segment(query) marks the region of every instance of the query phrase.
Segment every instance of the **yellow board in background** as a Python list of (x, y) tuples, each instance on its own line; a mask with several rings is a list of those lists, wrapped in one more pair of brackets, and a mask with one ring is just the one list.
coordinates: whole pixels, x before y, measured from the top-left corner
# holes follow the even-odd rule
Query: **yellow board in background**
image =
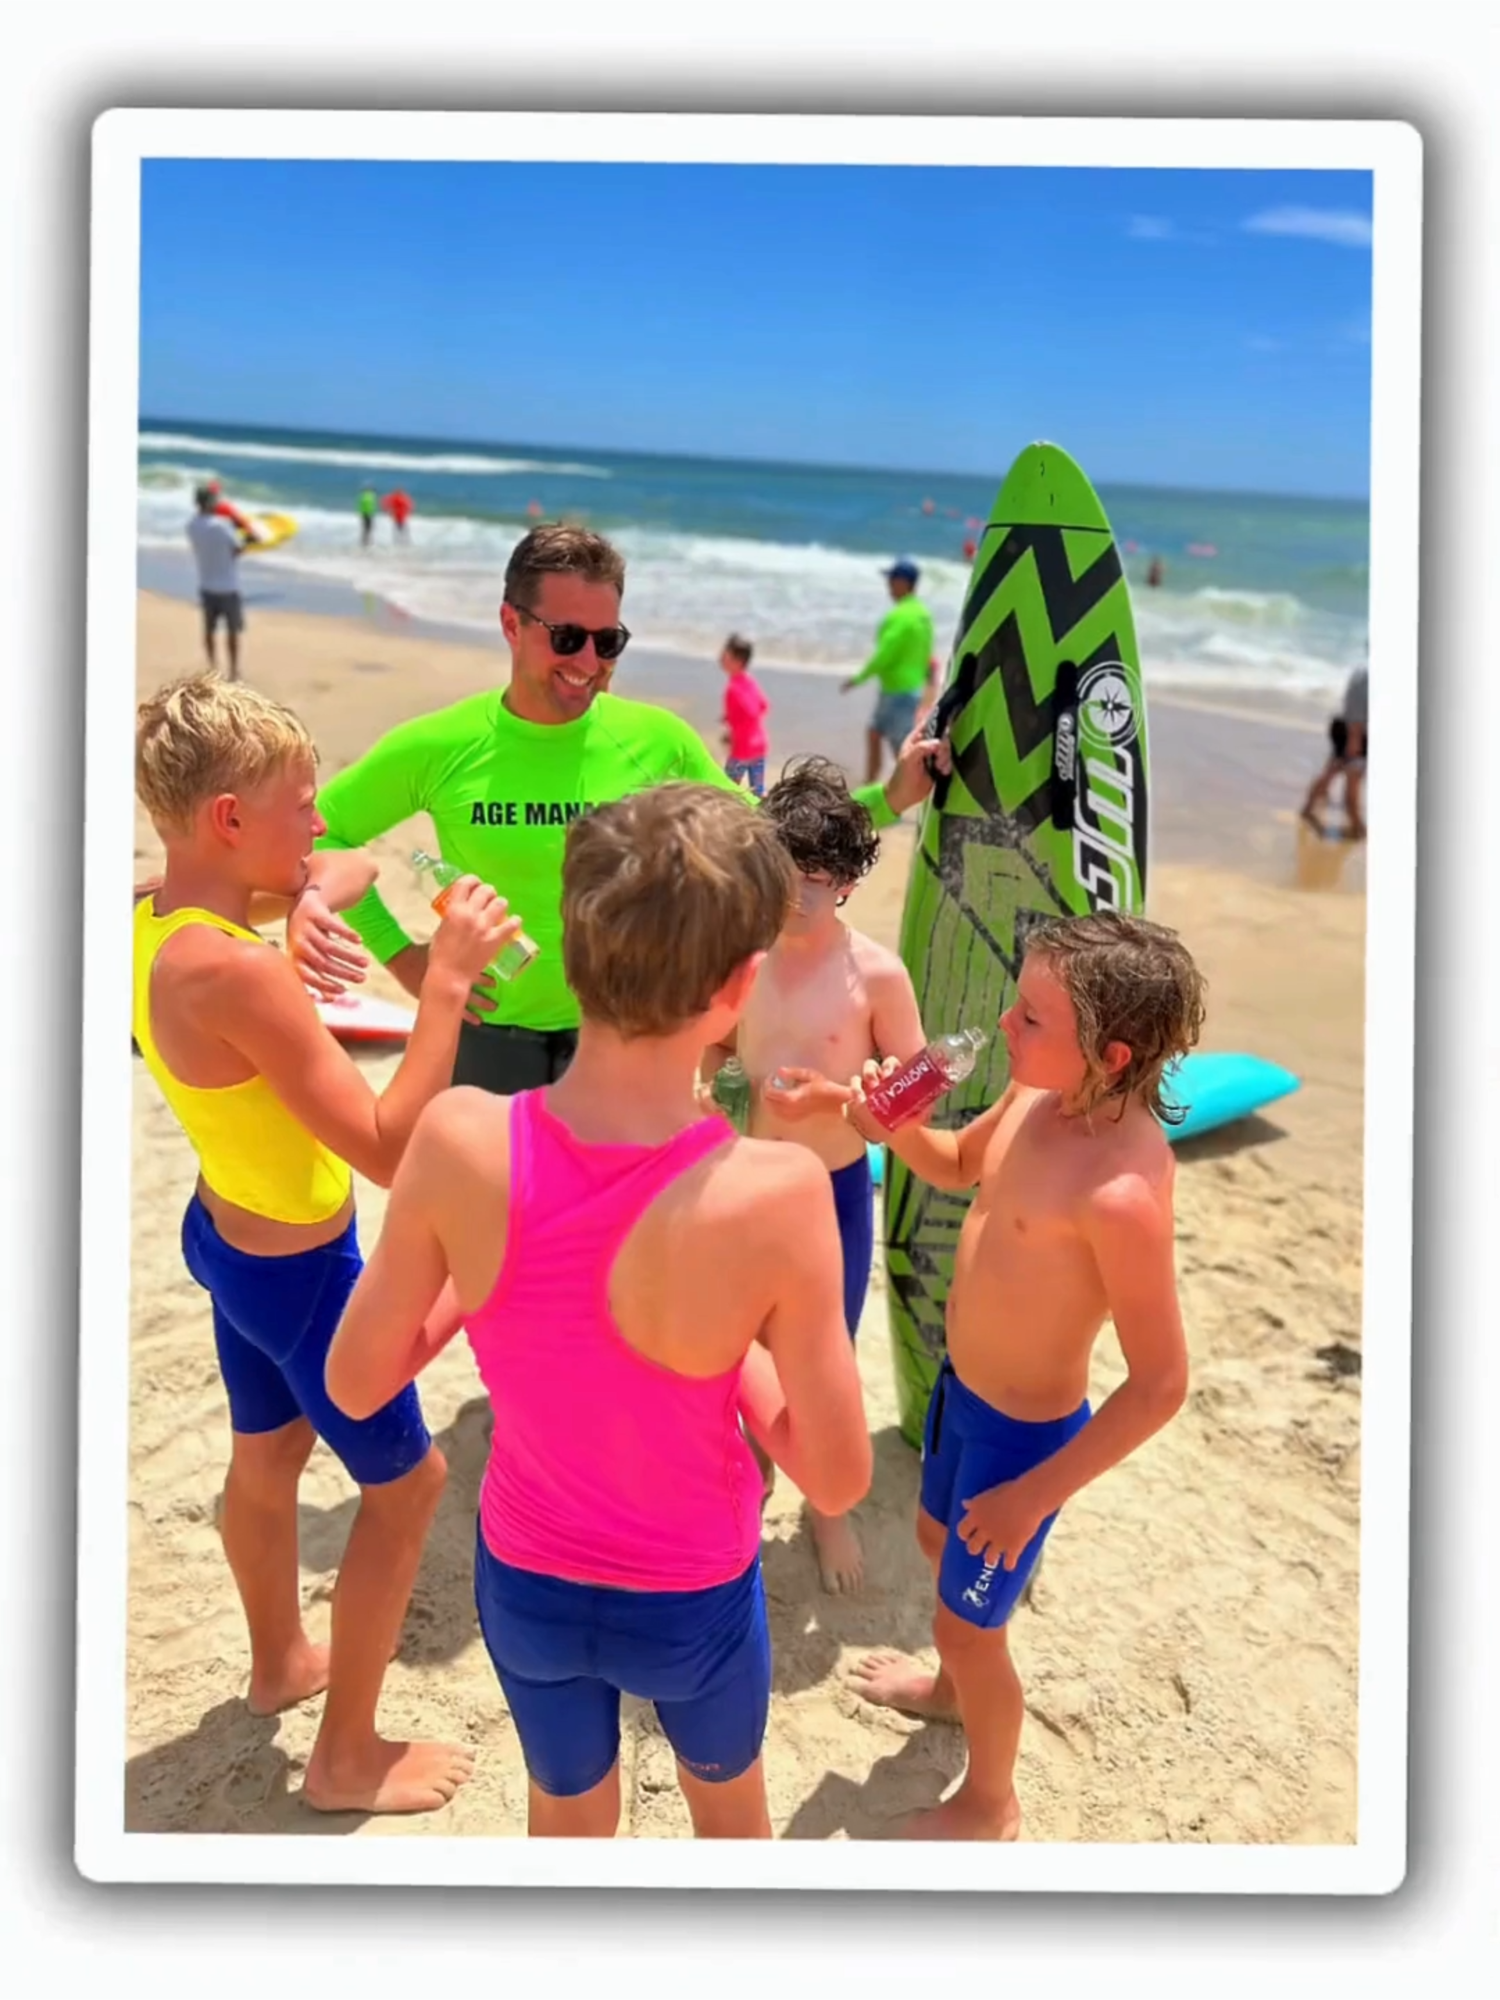
[(279, 545), (292, 537), (298, 531), (294, 518), (284, 514), (272, 513), (248, 517), (260, 539), (255, 542), (247, 542), (242, 553), (264, 552)]

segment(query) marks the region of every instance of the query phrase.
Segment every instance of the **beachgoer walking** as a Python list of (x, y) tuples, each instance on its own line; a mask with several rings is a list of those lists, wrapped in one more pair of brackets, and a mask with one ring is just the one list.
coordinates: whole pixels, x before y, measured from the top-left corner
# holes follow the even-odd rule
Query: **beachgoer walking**
[(922, 690), (932, 679), (934, 634), (931, 613), (915, 593), (921, 572), (915, 562), (902, 558), (885, 571), (893, 607), (878, 627), (876, 650), (858, 673), (842, 684), (841, 692), (848, 692), (874, 677), (881, 689), (867, 729), (867, 783), (873, 785), (881, 775), (882, 746), (888, 744), (896, 757), (914, 728)]
[(195, 562), (203, 617), (204, 645), (209, 667), (217, 671), (216, 632), (221, 621), (225, 624), (229, 679), (236, 682), (239, 675), (239, 640), (246, 624), (237, 566), (243, 544), (230, 519), (222, 511), (217, 486), (204, 484), (195, 491), (196, 511), (186, 527)]
[(839, 1242), (829, 1175), (805, 1148), (750, 1140), (701, 1107), (695, 1082), (705, 1047), (731, 1030), (792, 900), (792, 867), (773, 827), (744, 796), (717, 786), (670, 782), (602, 807), (568, 827), (563, 871), (563, 954), (582, 1010), (577, 1051), (561, 1081), (502, 1100), (479, 1090), (453, 1089), (426, 1111), (394, 1183), (380, 1240), (349, 1303), (328, 1359), (329, 1394), (356, 1417), (402, 1392), (441, 1345), (427, 1330), (449, 1297), (442, 1338), (464, 1326), (494, 1412), (476, 1530), (475, 1589), (480, 1628), (527, 1762), (531, 1835), (611, 1838), (619, 1827), (620, 1696), (652, 1700), (699, 1837), (770, 1838), (762, 1749), (771, 1685), (770, 1642), (760, 1564), (761, 1476), (740, 1424), (821, 1508), (842, 1513), (867, 1491), (873, 1463), (854, 1358), (841, 1315)]
[(412, 502), (410, 496), (402, 490), (398, 489), (385, 496), (383, 504), (391, 516), (396, 536), (402, 541), (409, 540), (407, 523), (412, 512)]
[(358, 501), (358, 509), (361, 526), (361, 546), (367, 546), (371, 543), (378, 505), (378, 497), (373, 487), (367, 485), (361, 490)]
[(732, 634), (720, 655), (720, 666), (725, 674), (723, 739), (728, 753), (725, 765), (726, 774), (736, 783), (745, 783), (756, 797), (765, 796), (765, 767), (768, 745), (765, 718), (769, 705), (761, 685), (749, 672), (753, 649), (749, 641)]

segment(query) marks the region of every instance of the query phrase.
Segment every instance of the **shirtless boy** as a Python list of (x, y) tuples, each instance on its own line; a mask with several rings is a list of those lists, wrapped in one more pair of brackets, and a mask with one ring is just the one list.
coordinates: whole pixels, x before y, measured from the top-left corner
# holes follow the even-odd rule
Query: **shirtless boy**
[[(250, 1709), (268, 1715), (328, 1690), (302, 1793), (321, 1811), (414, 1812), (439, 1808), (468, 1776), (473, 1758), (459, 1745), (384, 1741), (375, 1730), (376, 1705), (447, 1470), (410, 1389), (353, 1423), (328, 1400), (324, 1360), (343, 1306), (361, 1270), (350, 1167), (388, 1186), (421, 1108), (447, 1084), (473, 980), (518, 927), (492, 889), (468, 877), (456, 884), (432, 947), (413, 1031), (397, 1072), (380, 1098), (320, 1020), (298, 967), (254, 932), (252, 916), (310, 893), (312, 845), (323, 826), (315, 807), (316, 750), (299, 719), (255, 690), (203, 674), (163, 689), (138, 710), (136, 788), (166, 849), (164, 876), (135, 903), (132, 1035), (198, 1157), (200, 1171), (181, 1231), (185, 1263), (212, 1300), (214, 1336), (233, 1430), (221, 1535), (250, 1629)], [(297, 1482), (320, 1436), (360, 1487), (360, 1501), (333, 1597), (331, 1646), (312, 1645), (302, 1626), (297, 1545)], [(319, 868), (314, 934), (336, 927), (327, 910), (352, 905), (375, 878), (365, 855), (326, 857)]]
[[(1174, 1274), (1173, 1158), (1161, 1127), (1171, 1115), (1159, 1093), (1164, 1066), (1195, 1043), (1203, 1020), (1203, 980), (1175, 934), (1142, 920), (1105, 911), (1043, 925), (1029, 937), (1015, 1003), (1001, 1018), (1012, 1078), (1002, 1098), (959, 1133), (907, 1126), (885, 1135), (857, 1088), (846, 1113), (856, 1131), (885, 1141), (926, 1182), (953, 1191), (978, 1186), (959, 1239), (946, 1317), (946, 1354), (928, 1410), (917, 1534), (938, 1583), (934, 1627), (939, 1673), (889, 1652), (866, 1656), (853, 1679), (865, 1699), (919, 1715), (960, 1720), (968, 1743), (968, 1769), (957, 1793), (898, 1828), (901, 1838), (1016, 1839), (1021, 1818), (1013, 1779), (1023, 1717), (1022, 1689), (1009, 1653), (1006, 1627), (1061, 1505), (1160, 1430), (1184, 1403), (1189, 1371)], [(1086, 1399), (1091, 1353), (1106, 1317), (1113, 1320), (1128, 1375), (1094, 1415)]]
[[(495, 1417), (476, 1530), (475, 1590), (480, 1626), (528, 1764), (531, 1835), (610, 1838), (618, 1831), (621, 1692), (654, 1702), (699, 1837), (770, 1837), (761, 1750), (770, 1694), (770, 1646), (760, 1562), (760, 1475), (740, 1426), (830, 1511), (848, 1508), (868, 1490), (872, 1457), (854, 1358), (841, 1321), (839, 1241), (828, 1177), (804, 1150), (740, 1137), (722, 1116), (705, 1115), (694, 1088), (704, 1049), (732, 1027), (792, 898), (792, 869), (772, 829), (748, 799), (716, 786), (670, 782), (602, 806), (567, 829), (562, 878), (563, 957), (582, 1014), (576, 1053), (559, 1081), (510, 1096), (458, 1086), (424, 1111), (393, 1188), (382, 1235), (329, 1352), (329, 1394), (356, 1417), (401, 1391), (464, 1323)], [(456, 1308), (435, 1324), (450, 1285)]]
[[(874, 1196), (866, 1144), (842, 1116), (849, 1089), (840, 1080), (860, 1072), (866, 1061), (887, 1058), (904, 1063), (926, 1042), (911, 979), (898, 956), (845, 924), (838, 912), (879, 855), (879, 841), (867, 810), (852, 797), (840, 767), (820, 757), (798, 758), (765, 797), (760, 810), (776, 829), (797, 871), (796, 906), (762, 965), (734, 1039), (753, 1090), (751, 1136), (800, 1144), (820, 1160), (831, 1178), (842, 1244), (845, 1322), (851, 1339), (857, 1333), (873, 1256)], [(862, 1580), (862, 1554), (851, 1520), (808, 1508), (823, 1584), (833, 1592), (854, 1591)], [(711, 1051), (704, 1068), (708, 1073), (728, 1051)]]

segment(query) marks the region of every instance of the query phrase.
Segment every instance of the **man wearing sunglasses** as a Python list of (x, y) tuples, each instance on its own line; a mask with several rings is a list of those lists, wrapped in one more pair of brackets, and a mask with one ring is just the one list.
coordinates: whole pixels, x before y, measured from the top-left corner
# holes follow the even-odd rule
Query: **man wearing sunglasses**
[[(532, 529), (515, 548), (507, 568), (500, 617), (512, 664), (509, 683), (399, 725), (322, 788), (316, 806), (328, 829), (319, 847), (361, 848), (423, 810), (432, 817), (442, 858), (497, 889), (540, 949), (521, 975), (500, 986), (487, 977), (476, 984), (460, 1038), (452, 1081), (507, 1094), (540, 1087), (560, 1077), (575, 1050), (580, 1009), (564, 975), (561, 923), (561, 868), (567, 825), (584, 812), (662, 782), (681, 779), (736, 789), (691, 725), (666, 709), (612, 695), (609, 683), (630, 636), (620, 620), (624, 559), (606, 539), (577, 525), (545, 524)], [(412, 940), (374, 889), (345, 914), (367, 947), (414, 997), (419, 991), (429, 948)], [(930, 744), (912, 737), (887, 782), (855, 793), (879, 827), (893, 824), (931, 789)]]

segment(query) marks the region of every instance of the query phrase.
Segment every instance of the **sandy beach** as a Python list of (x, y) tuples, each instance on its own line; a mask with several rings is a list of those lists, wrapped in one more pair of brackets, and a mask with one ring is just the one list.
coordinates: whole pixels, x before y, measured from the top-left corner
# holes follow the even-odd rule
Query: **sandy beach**
[[(1018, 1768), (1024, 1839), (1086, 1842), (1353, 1843), (1356, 1828), (1365, 901), (1362, 852), (1310, 839), (1294, 811), (1324, 748), (1321, 710), (1152, 694), (1153, 852), (1148, 914), (1181, 930), (1210, 981), (1206, 1049), (1249, 1049), (1297, 1072), (1303, 1088), (1262, 1117), (1178, 1148), (1179, 1277), (1194, 1374), (1188, 1405), (1164, 1433), (1065, 1509), (1012, 1639), (1030, 1710)], [(297, 1798), (318, 1704), (259, 1720), (244, 1705), (249, 1661), (242, 1616), (214, 1522), (230, 1442), (205, 1297), (183, 1269), (177, 1232), (195, 1174), (188, 1146), (139, 1060), (135, 1060), (126, 1827), (133, 1831), (492, 1836), (524, 1833), (526, 1784), (521, 1754), (477, 1629), (472, 1594), (472, 1534), (489, 1414), (467, 1346), (456, 1341), (422, 1379), (423, 1406), (451, 1470), (381, 1709), (388, 1733), (456, 1736), (478, 1748), (477, 1774), (444, 1812), (411, 1820), (318, 1816)], [(919, 1460), (899, 1437), (879, 1251), (858, 1345), (877, 1470), (857, 1517), (868, 1568), (863, 1595), (841, 1600), (821, 1591), (801, 1501), (782, 1480), (767, 1515), (764, 1561), (776, 1670), (765, 1766), (777, 1836), (869, 1838), (896, 1814), (935, 1802), (962, 1770), (960, 1733), (867, 1707), (846, 1686), (847, 1669), (869, 1646), (929, 1647), (932, 1585), (913, 1538)], [(392, 725), (504, 677), (499, 647), (452, 644), (375, 616), (343, 619), (252, 605), (244, 672), (307, 719), (331, 774)], [(842, 699), (828, 676), (768, 673), (773, 759), (822, 748), (860, 777), (866, 691)], [(309, 1628), (319, 1639), (356, 1498), (341, 1468), (319, 1445), (302, 1485), (301, 1552)], [(625, 1833), (683, 1838), (690, 1828), (651, 1709), (627, 1702), (622, 1758)], [(716, 747), (720, 676), (711, 662), (630, 650), (614, 688), (679, 709)], [(202, 661), (197, 611), (165, 595), (139, 597), (138, 687), (142, 695)], [(914, 827), (885, 834), (880, 863), (846, 908), (849, 922), (895, 945)], [(424, 903), (400, 858), (428, 828), (424, 819), (377, 844), (387, 899), (417, 929)], [(368, 1254), (381, 1226), (383, 1192), (360, 1181), (361, 1238)], [(1107, 1332), (1090, 1389), (1096, 1409), (1123, 1371)], [(137, 808), (136, 874), (155, 873), (161, 849)], [(378, 1088), (397, 1064), (395, 1052), (360, 1057)], [(404, 998), (378, 966), (367, 990)]]

